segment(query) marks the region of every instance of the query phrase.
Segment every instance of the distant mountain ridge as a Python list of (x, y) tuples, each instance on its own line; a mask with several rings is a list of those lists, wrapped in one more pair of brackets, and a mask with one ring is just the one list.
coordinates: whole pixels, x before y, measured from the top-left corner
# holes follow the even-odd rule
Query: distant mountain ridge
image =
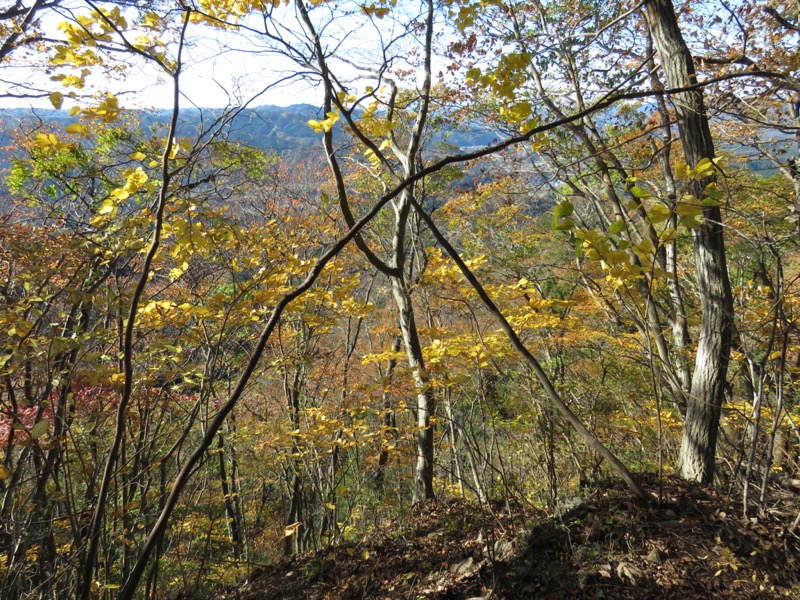
[[(257, 147), (264, 150), (282, 153), (321, 147), (320, 136), (306, 123), (311, 119), (320, 119), (323, 111), (318, 107), (308, 104), (297, 104), (288, 106), (265, 105), (242, 110), (229, 126), (229, 139)], [(77, 122), (78, 118), (70, 115), (68, 111), (52, 109), (13, 108), (0, 110), (0, 147), (10, 143), (10, 133), (24, 125), (29, 127), (39, 121), (55, 130), (64, 129), (67, 125)], [(457, 148), (484, 146), (496, 137), (482, 126), (468, 126), (465, 131), (447, 132), (447, 143)], [(188, 108), (181, 110), (178, 134), (189, 136), (220, 114), (221, 109)], [(143, 130), (158, 124), (167, 125), (171, 116), (171, 110), (156, 109), (130, 111), (137, 116)], [(437, 136), (437, 141), (441, 141), (444, 136)], [(5, 164), (5, 160), (0, 156), (0, 163)]]
[[(321, 111), (312, 105), (300, 104), (287, 107), (263, 106), (243, 110), (229, 126), (229, 139), (258, 147), (262, 149), (280, 152), (305, 148), (319, 143), (319, 136), (307, 125), (307, 121), (318, 116)], [(78, 118), (64, 110), (46, 109), (13, 108), (0, 111), (0, 134), (5, 145), (9, 140), (9, 133), (23, 126), (35, 126), (37, 121), (56, 130), (63, 130), (67, 125), (77, 122)], [(205, 124), (215, 119), (220, 113), (220, 109), (208, 109), (188, 108), (180, 111), (178, 134), (190, 136)], [(141, 127), (145, 130), (154, 125), (166, 125), (171, 117), (171, 111), (160, 109), (150, 110), (134, 110), (129, 112), (138, 118)]]

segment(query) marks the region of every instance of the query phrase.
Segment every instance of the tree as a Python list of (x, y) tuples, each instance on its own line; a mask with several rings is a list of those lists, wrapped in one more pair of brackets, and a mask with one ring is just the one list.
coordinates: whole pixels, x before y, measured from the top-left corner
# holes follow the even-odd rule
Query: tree
[[(657, 365), (676, 402), (686, 412), (684, 441), (680, 461), (682, 474), (688, 479), (710, 482), (713, 475), (716, 435), (725, 385), (732, 330), (732, 304), (722, 235), (721, 214), (717, 200), (708, 197), (713, 187), (713, 144), (702, 100), (703, 90), (699, 88), (676, 94), (674, 104), (688, 166), (707, 176), (693, 176), (684, 198), (675, 198), (675, 181), (669, 161), (669, 145), (660, 150), (662, 170), (673, 198), (668, 204), (669, 214), (693, 197), (704, 204), (697, 224), (688, 223), (694, 239), (696, 276), (703, 315), (692, 377), (682, 355), (689, 339), (681, 291), (675, 277), (675, 239), (660, 238), (655, 214), (649, 215), (640, 200), (645, 193), (613, 152), (605, 149), (610, 144), (590, 114), (582, 123), (568, 124), (566, 128), (582, 146), (596, 170), (589, 175), (584, 171), (568, 182), (572, 195), (594, 199), (594, 213), (600, 217), (601, 233), (577, 233), (588, 256), (603, 259), (613, 277), (629, 277), (627, 285), (638, 293), (641, 315), (636, 325), (657, 351)], [(530, 15), (511, 6), (507, 26), (520, 46), (517, 54), (501, 56), (493, 73), (474, 69), (473, 80), (503, 98), (503, 111), (517, 123), (539, 115), (517, 86), (525, 86), (524, 73), (530, 77), (533, 90), (555, 116), (561, 118), (565, 113), (554, 101), (567, 85), (582, 108), (591, 97), (608, 97), (625, 89), (633, 90), (652, 78), (654, 97), (661, 91), (658, 77), (643, 75), (650, 58), (640, 59), (611, 39), (639, 8), (605, 10), (592, 4), (574, 18), (578, 24), (554, 45), (535, 50), (526, 44), (537, 38), (523, 27), (548, 29), (558, 19), (572, 20), (556, 7), (535, 4)], [(683, 40), (671, 3), (645, 3), (645, 16), (670, 88), (693, 87), (696, 83), (692, 58)], [(630, 66), (622, 79), (617, 71), (605, 81), (594, 74), (596, 65), (625, 59)], [(573, 203), (566, 199), (557, 210), (554, 224), (558, 230), (573, 230)], [(661, 273), (671, 273), (665, 310), (653, 292), (657, 265)], [(661, 323), (662, 312), (670, 316), (676, 353), (669, 352)], [(588, 14), (603, 19), (597, 33), (584, 35), (580, 19)], [(621, 185), (639, 207), (629, 216), (618, 189)], [(669, 115), (661, 104), (662, 126), (669, 142)], [(597, 45), (614, 50), (605, 60), (594, 53)], [(607, 209), (597, 203), (602, 192)], [(551, 80), (556, 82), (552, 92), (547, 88)], [(643, 224), (641, 234), (637, 230), (637, 220)], [(648, 46), (639, 42), (642, 51)]]
[[(346, 106), (351, 91), (345, 88), (337, 90), (328, 66), (322, 42), (304, 4), (298, 1), (297, 7), (314, 48), (314, 57), (324, 88), (323, 110), (332, 122), (341, 111), (358, 140), (366, 146), (365, 154), (375, 169), (384, 168), (395, 186), (415, 177), (422, 159), (422, 141), (425, 134), (431, 97), (432, 76), (431, 71), (434, 7), (430, 1), (422, 6), (422, 21), (425, 33), (421, 51), (423, 56), (420, 67), (422, 79), (421, 87), (410, 95), (400, 94), (394, 81), (383, 76), (373, 89), (379, 88), (382, 83), (389, 87), (388, 98), (383, 99), (373, 92), (374, 100), (358, 123), (355, 119), (354, 106)], [(435, 499), (433, 485), (434, 461), (434, 426), (431, 419), (436, 410), (435, 398), (428, 380), (411, 293), (418, 270), (424, 267), (409, 259), (409, 245), (413, 243), (411, 225), (411, 197), (425, 189), (420, 186), (405, 186), (393, 204), (395, 219), (391, 236), (391, 248), (388, 259), (382, 260), (368, 247), (361, 236), (356, 238), (360, 248), (376, 269), (388, 278), (397, 309), (398, 321), (410, 368), (414, 374), (417, 390), (416, 407), (418, 434), (414, 502)], [(344, 177), (333, 147), (332, 123), (324, 128), (324, 144), (332, 174), (335, 180), (339, 205), (349, 227), (354, 223)], [(386, 139), (378, 144), (369, 137), (369, 133), (383, 133)], [(406, 111), (411, 113), (406, 131), (399, 126)], [(382, 150), (389, 147), (395, 158), (392, 162)], [(378, 72), (386, 71), (390, 64), (385, 59)]]
[[(702, 315), (690, 395), (688, 401), (679, 464), (680, 473), (684, 478), (708, 484), (712, 482), (715, 468), (717, 438), (721, 407), (723, 403), (733, 330), (733, 307), (723, 235), (722, 216), (718, 203), (711, 201), (704, 204), (702, 223), (692, 233), (698, 286), (701, 301)], [(672, 88), (690, 87), (697, 81), (693, 59), (682, 37), (671, 1), (655, 0), (644, 3), (645, 15), (668, 83)], [(687, 162), (691, 169), (714, 163), (714, 146), (704, 106), (702, 90), (697, 89), (676, 94), (673, 102), (680, 129), (680, 135)], [(700, 201), (707, 197), (707, 188), (716, 181), (712, 168), (706, 177), (698, 178), (689, 185), (689, 192)]]

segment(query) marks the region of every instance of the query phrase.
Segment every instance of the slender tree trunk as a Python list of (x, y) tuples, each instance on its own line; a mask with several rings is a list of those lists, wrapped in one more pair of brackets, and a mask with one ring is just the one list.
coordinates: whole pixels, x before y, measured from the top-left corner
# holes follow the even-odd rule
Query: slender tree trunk
[(420, 341), (410, 297), (401, 278), (391, 277), (393, 293), (398, 310), (398, 316), (408, 360), (414, 379), (416, 390), (417, 446), (417, 459), (413, 492), (413, 503), (435, 499), (433, 484), (434, 434), (431, 418), (435, 410), (435, 401), (427, 379)]
[(229, 539), (233, 548), (235, 558), (237, 562), (242, 558), (242, 543), (238, 515), (235, 510), (234, 499), (226, 468), (226, 450), (223, 436), (221, 432), (218, 436), (218, 471), (220, 484), (223, 496)]
[[(298, 366), (291, 377), (286, 369), (283, 374), (283, 380), (284, 392), (288, 403), (289, 417), (293, 431), (298, 432), (300, 428), (300, 395), (305, 384), (305, 367)], [(288, 528), (299, 522), (303, 511), (303, 464), (301, 458), (293, 458), (287, 470), (291, 481), (290, 492), (290, 506), (285, 523)], [(295, 526), (292, 534), (285, 537), (284, 552), (287, 556), (300, 551), (300, 541), (301, 531)], [(292, 452), (297, 457), (301, 455), (300, 441), (297, 434), (292, 434)], [(301, 527), (309, 525), (304, 523)], [(309, 340), (304, 340), (305, 344)]]
[[(391, 395), (388, 390), (397, 362), (395, 358), (392, 358), (388, 361), (385, 372), (381, 370), (381, 377), (385, 380), (384, 389), (382, 393), (382, 404), (383, 408), (382, 421), (384, 430), (383, 437), (375, 479), (376, 483), (380, 489), (383, 489), (385, 478), (385, 470), (389, 460), (389, 449), (390, 441), (396, 437), (396, 422), (394, 409)], [(401, 340), (399, 336), (393, 334), (391, 347), (393, 353), (399, 352)]]
[(451, 392), (451, 388), (444, 389), (444, 405), (452, 449), (453, 474), (457, 483), (460, 497), (464, 496), (463, 478), (461, 464), (460, 454), (457, 448), (458, 439), (457, 428), (454, 418), (451, 401), (450, 402)]
[[(703, 222), (692, 232), (697, 283), (701, 302), (702, 314), (691, 391), (688, 401), (678, 468), (681, 478), (708, 484), (713, 480), (718, 429), (731, 346), (733, 305), (727, 268), (720, 207), (706, 205), (703, 209)], [(671, 0), (650, 0), (644, 4), (645, 16), (669, 86), (676, 89), (697, 83), (693, 60), (682, 36)], [(694, 168), (702, 159), (713, 159), (715, 154), (701, 89), (675, 94), (672, 99), (676, 113), (687, 165)], [(704, 198), (706, 186), (714, 181), (714, 176), (690, 183), (688, 191), (698, 199)]]

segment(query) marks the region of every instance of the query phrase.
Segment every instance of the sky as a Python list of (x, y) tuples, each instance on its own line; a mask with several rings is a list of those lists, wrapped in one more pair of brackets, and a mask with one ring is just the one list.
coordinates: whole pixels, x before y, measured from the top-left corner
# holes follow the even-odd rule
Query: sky
[[(240, 103), (254, 97), (268, 85), (284, 77), (287, 71), (297, 69), (288, 59), (254, 54), (246, 45), (246, 37), (235, 32), (217, 31), (194, 25), (189, 32), (190, 43), (184, 52), (185, 66), (180, 80), (183, 106), (219, 107)], [(171, 108), (173, 83), (169, 77), (144, 61), (135, 61), (123, 71), (93, 72), (86, 77), (86, 87), (75, 92), (88, 96), (106, 91), (114, 93), (127, 108)], [(41, 54), (18, 52), (10, 64), (0, 66), (0, 94), (12, 94), (0, 99), (0, 108), (27, 106), (42, 108), (53, 108), (48, 96), (36, 98), (24, 98), (12, 97), (21, 93), (17, 83), (22, 82), (40, 94), (58, 90), (66, 94), (72, 89), (50, 80), (52, 74), (70, 72), (70, 68), (53, 69)], [(256, 100), (255, 104), (289, 105), (301, 102), (319, 103), (316, 99), (321, 94), (305, 82), (275, 86)], [(43, 24), (48, 36), (63, 38), (56, 25), (65, 19), (60, 15), (50, 15)], [(69, 108), (71, 100), (65, 99), (64, 107)]]
[[(283, 106), (300, 103), (321, 104), (322, 92), (308, 77), (297, 77), (298, 65), (288, 58), (273, 52), (266, 52), (264, 39), (243, 31), (221, 31), (198, 25), (189, 25), (189, 43), (184, 51), (186, 62), (181, 78), (182, 106), (221, 107), (249, 102), (251, 106), (270, 104)], [(80, 93), (88, 95), (107, 90), (117, 95), (122, 105), (132, 108), (169, 108), (172, 104), (172, 82), (155, 68), (140, 61), (129, 66), (123, 71), (90, 74), (86, 79), (87, 85)], [(354, 80), (358, 78), (355, 65), (363, 58), (368, 47), (379, 47), (381, 38), (392, 38), (392, 25), (386, 18), (375, 26), (353, 17), (338, 17), (325, 28), (330, 46), (338, 45), (332, 62), (336, 62), (337, 72)], [(14, 83), (22, 81), (38, 90), (44, 97), (27, 99), (0, 97), (0, 109), (19, 106), (52, 107), (47, 95), (51, 90), (66, 93), (71, 89), (49, 79), (55, 72), (42, 55), (18, 53), (11, 64), (0, 66), (0, 95), (15, 93)], [(66, 0), (60, 14), (52, 13), (42, 20), (47, 37), (63, 39), (63, 33), (58, 30), (58, 24), (76, 14), (84, 14), (88, 11), (81, 2)], [(284, 23), (283, 34), (301, 48), (303, 42), (297, 35), (297, 22), (291, 6), (282, 5), (275, 10), (275, 23)], [(327, 18), (325, 6), (319, 6), (315, 9), (319, 24)], [(245, 25), (259, 26), (259, 22), (252, 17)], [(360, 4), (353, 1), (352, 14), (356, 15)], [(72, 100), (66, 99), (63, 108), (70, 108)]]

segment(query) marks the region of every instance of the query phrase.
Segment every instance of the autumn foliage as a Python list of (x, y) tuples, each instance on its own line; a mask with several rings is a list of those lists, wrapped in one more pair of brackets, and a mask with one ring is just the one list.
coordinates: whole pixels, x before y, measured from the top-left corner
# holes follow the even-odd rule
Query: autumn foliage
[[(619, 476), (644, 504), (661, 501), (638, 484), (673, 475), (734, 490), (744, 519), (767, 510), (773, 492), (799, 478), (800, 293), (797, 46), (800, 18), (793, 2), (678, 5), (658, 0), (638, 4), (470, 2), (369, 3), (216, 1), (69, 5), (55, 0), (0, 12), (2, 65), (45, 68), (48, 88), (20, 79), (8, 94), (45, 98), (67, 120), (23, 119), (3, 149), (5, 171), (0, 216), (0, 597), (153, 598), (212, 594), (285, 556), (348, 546), (436, 499), (457, 498), (513, 511), (550, 510), (598, 481)], [(228, 109), (200, 110), (196, 129), (181, 118), (192, 102), (182, 86), (210, 40), (273, 57), (287, 76), (263, 81), (266, 89), (296, 80), (313, 81), (319, 113), (307, 126), (320, 138), (315, 150), (280, 154), (232, 140), (245, 91), (231, 89)], [(173, 106), (156, 118), (127, 104), (111, 83), (135, 71), (164, 82)], [(450, 138), (479, 130), (497, 139), (481, 149), (454, 146)], [(716, 321), (722, 341), (714, 346), (706, 334)], [(699, 131), (707, 146), (698, 154), (692, 134)]]

